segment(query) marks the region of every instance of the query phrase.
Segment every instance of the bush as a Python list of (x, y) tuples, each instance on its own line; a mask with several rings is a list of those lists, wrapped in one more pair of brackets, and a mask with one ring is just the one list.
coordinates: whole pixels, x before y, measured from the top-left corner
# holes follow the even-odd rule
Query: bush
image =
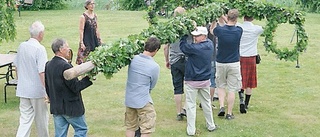
[(144, 0), (117, 0), (119, 1), (120, 9), (125, 10), (129, 10), (134, 11), (147, 9), (147, 6)]
[(320, 13), (320, 1), (318, 0), (298, 0), (297, 4), (299, 4), (304, 10), (308, 10), (309, 12), (313, 12)]
[[(84, 9), (84, 6), (85, 0), (34, 0), (33, 6), (27, 7), (23, 7), (23, 9), (28, 10), (37, 10), (44, 9), (48, 10), (67, 9)], [(119, 0), (95, 0), (95, 3), (96, 9), (102, 9), (113, 10), (118, 9), (119, 6), (118, 1)]]
[[(119, 7), (118, 0), (95, 0), (95, 9), (101, 10), (105, 9), (106, 10), (115, 10), (119, 9)], [(84, 9), (84, 4), (85, 0), (67, 0), (66, 2), (68, 10), (69, 9)]]
[(33, 6), (23, 7), (24, 9), (31, 10), (49, 9), (51, 10), (62, 9), (66, 8), (66, 3), (64, 2), (68, 0), (34, 0), (33, 2)]

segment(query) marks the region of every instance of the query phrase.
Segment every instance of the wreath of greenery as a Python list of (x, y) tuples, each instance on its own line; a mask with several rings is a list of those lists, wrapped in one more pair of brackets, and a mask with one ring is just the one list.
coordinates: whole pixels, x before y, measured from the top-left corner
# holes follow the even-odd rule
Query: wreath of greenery
[[(283, 60), (288, 60), (292, 61), (297, 60), (300, 53), (306, 50), (308, 42), (308, 37), (303, 26), (305, 21), (304, 14), (301, 12), (296, 10), (286, 9), (270, 4), (271, 3), (256, 2), (252, 0), (229, 0), (229, 3), (219, 3), (220, 7), (217, 7), (217, 4), (206, 4), (205, 6), (197, 7), (197, 9), (192, 10), (187, 13), (189, 17), (195, 21), (199, 24), (205, 25), (206, 22), (203, 22), (203, 18), (206, 18), (210, 20), (216, 18), (212, 18), (205, 14), (210, 14), (214, 17), (221, 16), (224, 12), (216, 12), (217, 8), (223, 8), (218, 10), (228, 11), (228, 9), (234, 8), (238, 9), (241, 15), (243, 16), (245, 15), (254, 17), (256, 19), (261, 20), (266, 19), (267, 23), (264, 29), (264, 33), (265, 39), (264, 44), (266, 51), (270, 52), (275, 53), (280, 60), (285, 59)], [(296, 44), (292, 50), (290, 50), (287, 48), (282, 48), (284, 49), (277, 48), (277, 44), (273, 40), (278, 25), (283, 23), (294, 24), (297, 32), (298, 39)], [(148, 20), (151, 25), (156, 25), (157, 20), (155, 14), (154, 10), (160, 7), (156, 7), (152, 9), (149, 8), (148, 15)], [(214, 8), (214, 13), (206, 10), (213, 10), (209, 8)], [(181, 0), (177, 2), (181, 5)], [(191, 16), (195, 14), (197, 16)], [(186, 8), (191, 8), (190, 6)], [(187, 3), (184, 5), (188, 5)]]
[[(193, 21), (199, 25), (206, 25), (226, 13), (227, 10), (233, 8), (237, 8), (241, 15), (245, 15), (252, 16), (258, 20), (267, 19), (267, 24), (265, 27), (264, 34), (265, 38), (264, 45), (267, 51), (277, 54), (278, 58), (292, 61), (297, 59), (299, 54), (306, 49), (308, 38), (303, 27), (303, 24), (305, 20), (302, 13), (298, 11), (294, 11), (274, 6), (270, 4), (258, 3), (251, 0), (239, 0), (235, 1), (231, 0), (229, 3), (212, 3), (189, 10), (186, 13), (170, 19), (166, 22), (158, 22), (155, 10), (159, 8), (151, 6), (148, 9), (147, 19), (150, 25), (149, 28), (145, 29), (139, 34), (131, 35), (126, 39), (121, 39), (110, 45), (99, 46), (95, 51), (90, 53), (88, 60), (91, 60), (97, 66), (88, 74), (94, 76), (99, 72), (103, 72), (106, 78), (110, 78), (115, 73), (119, 71), (123, 67), (129, 64), (134, 55), (141, 53), (146, 39), (152, 36), (159, 38), (162, 44), (173, 43), (182, 36), (189, 33), (194, 29)], [(277, 45), (273, 40), (275, 31), (279, 23), (288, 23), (295, 24), (297, 32), (298, 38), (296, 45), (291, 51), (287, 48), (281, 49), (277, 49)]]
[[(306, 50), (308, 42), (308, 37), (303, 26), (305, 21), (304, 14), (301, 12), (296, 10), (286, 9), (273, 5), (269, 3), (255, 2), (251, 0), (245, 0), (243, 1), (234, 1), (231, 5), (238, 9), (242, 15), (246, 15), (255, 17), (255, 18), (260, 20), (265, 19), (267, 20), (267, 24), (264, 28), (264, 32), (263, 34), (265, 37), (264, 45), (266, 49), (266, 51), (270, 52), (275, 53), (280, 60), (285, 59), (283, 60), (288, 60), (292, 61), (297, 60), (300, 53)], [(283, 23), (287, 23), (295, 25), (297, 36), (297, 42), (293, 49), (283, 48), (282, 49), (278, 48), (276, 43), (273, 39), (278, 25)]]

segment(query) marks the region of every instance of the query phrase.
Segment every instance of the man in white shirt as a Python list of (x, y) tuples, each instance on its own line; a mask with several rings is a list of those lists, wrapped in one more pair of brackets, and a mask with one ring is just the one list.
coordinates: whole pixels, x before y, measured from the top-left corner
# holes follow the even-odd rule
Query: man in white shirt
[[(240, 91), (239, 90), (240, 106), (240, 112), (242, 113), (246, 113), (252, 92), (252, 89), (257, 87), (257, 81), (256, 64), (257, 48), (258, 38), (263, 32), (263, 31), (262, 27), (258, 25), (255, 25), (251, 22), (253, 21), (253, 17), (244, 16), (244, 22), (238, 26), (242, 27), (243, 31), (240, 43), (240, 61), (241, 69), (242, 83), (242, 87)], [(244, 101), (244, 90), (246, 95)]]
[(49, 119), (46, 98), (47, 97), (44, 84), (44, 78), (45, 64), (47, 61), (47, 54), (44, 46), (39, 43), (43, 40), (44, 34), (44, 25), (40, 21), (36, 21), (31, 25), (29, 29), (31, 37), (28, 41), (22, 42), (19, 46), (16, 58), (15, 57), (14, 63), (16, 67), (17, 73), (18, 83), (17, 87), (16, 96), (20, 98), (20, 103), (19, 107), (20, 111), (20, 122), (16, 137), (29, 137), (30, 135), (33, 120), (35, 121), (37, 132), (38, 137), (49, 137), (48, 122)]

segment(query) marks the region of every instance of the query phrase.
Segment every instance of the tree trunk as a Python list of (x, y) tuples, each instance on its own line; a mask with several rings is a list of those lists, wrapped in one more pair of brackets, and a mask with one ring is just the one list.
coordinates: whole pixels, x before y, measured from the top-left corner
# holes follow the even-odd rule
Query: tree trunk
[(63, 75), (66, 80), (70, 80), (79, 76), (83, 74), (92, 70), (95, 66), (91, 61), (89, 61), (73, 67), (69, 69), (64, 71)]

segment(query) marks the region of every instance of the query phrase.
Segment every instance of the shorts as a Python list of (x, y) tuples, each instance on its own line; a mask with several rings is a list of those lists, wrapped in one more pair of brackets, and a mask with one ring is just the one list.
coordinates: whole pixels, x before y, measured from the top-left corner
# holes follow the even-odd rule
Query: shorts
[(184, 82), (185, 65), (185, 59), (184, 57), (180, 59), (175, 63), (171, 65), (171, 70), (172, 80), (174, 88), (174, 92), (175, 96), (177, 94), (183, 94), (184, 92), (183, 88)]
[(127, 130), (136, 131), (140, 126), (140, 130), (142, 134), (146, 134), (154, 132), (155, 130), (156, 113), (154, 107), (151, 103), (147, 103), (143, 108), (134, 108), (126, 107), (125, 120), (125, 125), (127, 128)]
[(211, 69), (211, 73), (210, 82), (211, 82), (210, 87), (211, 87), (215, 88), (216, 86), (215, 80), (216, 78), (216, 74), (215, 76), (216, 70), (216, 66), (215, 61), (212, 61), (211, 64), (212, 65)]
[(217, 88), (222, 88), (226, 89), (230, 92), (237, 92), (241, 89), (242, 85), (242, 79), (240, 69), (240, 62), (230, 63), (218, 63), (217, 61), (216, 66), (216, 80)]

